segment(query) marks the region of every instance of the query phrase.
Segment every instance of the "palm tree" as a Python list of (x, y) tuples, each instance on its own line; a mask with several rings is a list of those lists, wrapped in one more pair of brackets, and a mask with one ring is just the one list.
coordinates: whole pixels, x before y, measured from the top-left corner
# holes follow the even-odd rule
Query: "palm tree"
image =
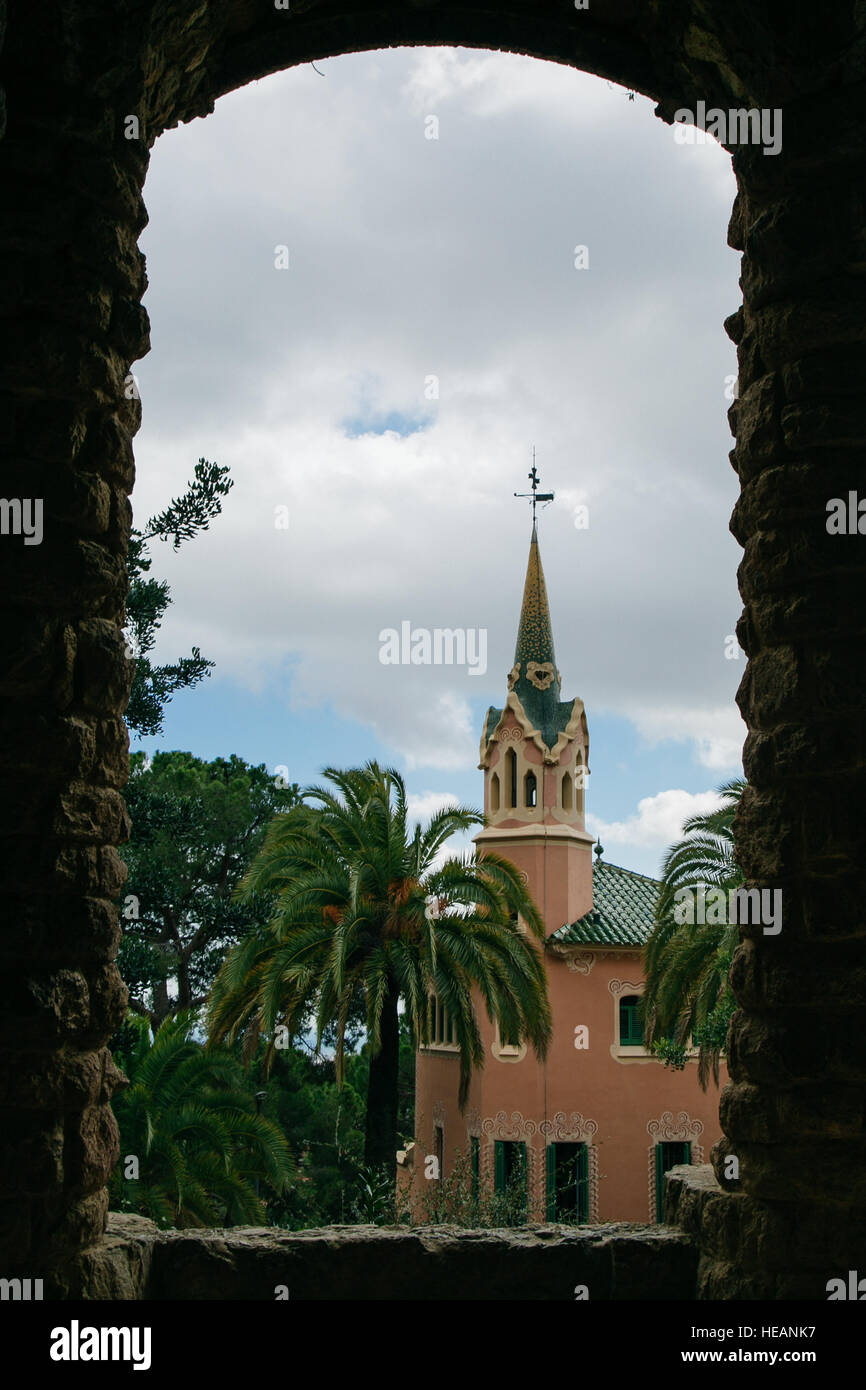
[(737, 923), (690, 923), (677, 921), (675, 896), (681, 889), (718, 888), (726, 892), (743, 885), (744, 878), (734, 858), (733, 819), (746, 782), (735, 778), (718, 789), (722, 804), (711, 813), (693, 816), (684, 822), (683, 837), (669, 849), (663, 861), (661, 886), (657, 902), (654, 926), (644, 951), (646, 985), (643, 1001), (645, 1043), (674, 1064), (682, 1065), (690, 1036), (699, 1046), (698, 1080), (705, 1091), (711, 1074), (718, 1085), (720, 1060), (734, 1003), (727, 976), (738, 941)]
[[(283, 1136), (273, 1122), (255, 1113), (241, 1063), (227, 1051), (210, 1054), (190, 1036), (197, 1022), (192, 1011), (183, 1011), (163, 1022), (151, 1041), (149, 1023), (130, 1013), (124, 1035), (133, 1042), (121, 1057), (132, 1085), (112, 1100), (120, 1131), (121, 1161), (111, 1180), (112, 1199), (123, 1209), (137, 1211), (164, 1226), (209, 1226), (229, 1224), (265, 1224), (267, 1211), (257, 1195), (260, 1179), (281, 1193), (295, 1173), (295, 1164)], [(125, 1176), (128, 1158), (137, 1158), (137, 1175)]]
[(443, 846), (454, 833), (485, 822), (478, 811), (449, 805), (411, 832), (405, 787), (398, 772), (371, 762), (358, 770), (324, 770), (332, 787), (307, 788), (298, 807), (276, 817), (239, 891), (242, 896), (269, 895), (276, 904), (270, 924), (238, 945), (228, 955), (212, 991), (209, 1019), (211, 1045), (244, 1034), (248, 1056), (263, 1032), (272, 1054), (280, 1024), (291, 1037), (314, 1014), (319, 1047), (325, 1027), (336, 1024), (335, 1060), (338, 1083), (343, 1084), (346, 1022), (360, 1001), (364, 1011), (370, 1056), (365, 1135), (365, 1164), (396, 1172), (399, 1034), (398, 1011), (401, 1000), (416, 1044), (430, 1043), (430, 998), (435, 994), (449, 1015), (460, 1054), (459, 1105), (465, 1106), (472, 1069), (484, 1065), (484, 1050), (472, 1000), (475, 988), (505, 1036), (527, 1039), (543, 1058), (553, 1032), (543, 957), (535, 943), (544, 939), (544, 923), (516, 867), (496, 854), (442, 858)]

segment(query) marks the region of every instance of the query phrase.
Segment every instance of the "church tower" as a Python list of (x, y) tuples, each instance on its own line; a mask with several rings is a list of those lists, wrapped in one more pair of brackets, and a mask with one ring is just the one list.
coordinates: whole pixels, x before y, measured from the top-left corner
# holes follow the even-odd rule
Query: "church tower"
[(480, 854), (489, 849), (504, 855), (526, 875), (529, 888), (544, 918), (548, 934), (584, 916), (592, 907), (592, 837), (586, 832), (584, 811), (589, 749), (587, 720), (581, 699), (563, 700), (536, 526), (534, 518), (513, 666), (507, 677), (508, 690), (503, 709), (489, 708), (481, 737), (480, 766), (484, 774), (484, 809), (488, 824), (475, 839)]

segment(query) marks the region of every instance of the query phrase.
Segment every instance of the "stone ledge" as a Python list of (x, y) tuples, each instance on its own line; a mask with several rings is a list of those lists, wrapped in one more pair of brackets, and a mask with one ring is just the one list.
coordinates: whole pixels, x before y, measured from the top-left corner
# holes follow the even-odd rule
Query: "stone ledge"
[(291, 1300), (501, 1300), (574, 1301), (576, 1285), (586, 1285), (589, 1301), (693, 1300), (696, 1295), (698, 1252), (685, 1232), (668, 1227), (618, 1223), (587, 1227), (537, 1226), (507, 1230), (468, 1230), (448, 1226), (426, 1227), (338, 1226), (295, 1232), (275, 1228), (163, 1231), (142, 1217), (112, 1213), (104, 1242), (83, 1252), (74, 1265), (50, 1281), (49, 1297), (136, 1300), (274, 1300), (277, 1286), (286, 1286)]
[(672, 1168), (664, 1175), (663, 1217), (668, 1225), (678, 1227), (697, 1242), (700, 1238), (707, 1207), (714, 1202), (727, 1200), (729, 1196), (721, 1187), (710, 1164), (698, 1165), (683, 1165)]
[(696, 1296), (697, 1300), (827, 1301), (828, 1278), (843, 1276), (851, 1266), (851, 1250), (862, 1249), (866, 1238), (866, 1210), (847, 1208), (844, 1223), (828, 1223), (828, 1208), (790, 1200), (771, 1202), (720, 1186), (710, 1165), (692, 1166), (682, 1165), (670, 1170), (665, 1177), (664, 1220), (676, 1225), (700, 1252)]

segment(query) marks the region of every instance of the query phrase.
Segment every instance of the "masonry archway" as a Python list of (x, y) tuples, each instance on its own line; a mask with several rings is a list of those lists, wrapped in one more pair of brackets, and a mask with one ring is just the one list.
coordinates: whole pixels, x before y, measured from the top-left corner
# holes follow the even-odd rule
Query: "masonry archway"
[[(739, 351), (739, 394), (730, 411), (741, 494), (730, 525), (745, 551), (739, 574), (745, 609), (737, 633), (749, 659), (738, 699), (749, 730), (736, 844), (750, 882), (784, 890), (784, 931), (773, 937), (746, 926), (732, 975), (740, 1009), (729, 1034), (730, 1085), (721, 1101), (724, 1140), (713, 1161), (724, 1184), (724, 1154), (736, 1154), (740, 1172), (726, 1218), (701, 1227), (701, 1290), (706, 1297), (823, 1297), (827, 1279), (854, 1267), (866, 1233), (864, 883), (862, 602), (866, 570), (857, 535), (827, 534), (826, 502), (856, 489), (866, 438), (866, 316), (864, 312), (863, 135), (851, 113), (863, 107), (862, 17), (853, 2), (793, 22), (768, 2), (596, 0), (585, 11), (556, 0), (511, 0), (495, 7), (422, 0), (342, 9), (323, 0), (280, 11), (265, 0), (184, 0), (154, 8), (81, 0), (65, 7), (63, 25), (45, 25), (39, 8), (16, 12), (4, 35), (2, 174), (9, 212), (4, 219), (3, 312), (16, 328), (7, 334), (0, 381), (6, 496), (44, 498), (44, 542), (33, 547), (2, 545), (4, 626), (3, 733), (2, 1119), (11, 1141), (2, 1168), (2, 1264), (10, 1274), (60, 1270), (102, 1235), (118, 1138), (108, 1103), (119, 1079), (105, 1045), (124, 1012), (125, 990), (115, 966), (123, 867), (115, 848), (127, 835), (125, 705), (130, 677), (121, 634), (137, 404), (123, 389), (131, 364), (148, 350), (144, 268), (136, 241), (147, 219), (141, 193), (151, 145), (164, 128), (208, 113), (222, 93), (309, 59), (402, 44), (447, 44), (517, 52), (570, 64), (653, 97), (664, 120), (683, 106), (781, 108), (784, 146), (773, 158), (750, 144), (731, 149), (738, 186), (728, 242), (743, 253), (742, 302), (725, 324)], [(129, 114), (140, 120), (140, 139), (124, 138)]]

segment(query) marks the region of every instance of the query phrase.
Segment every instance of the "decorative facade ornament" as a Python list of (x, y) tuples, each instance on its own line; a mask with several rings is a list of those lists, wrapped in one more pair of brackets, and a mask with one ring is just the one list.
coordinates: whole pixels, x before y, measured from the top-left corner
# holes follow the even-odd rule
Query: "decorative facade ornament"
[(588, 1195), (588, 1223), (598, 1225), (599, 1221), (599, 1182), (598, 1159), (598, 1147), (593, 1144), (588, 1144), (587, 1150), (588, 1160), (588, 1174), (587, 1172), (589, 1190)]
[(540, 691), (545, 691), (552, 685), (558, 673), (552, 662), (537, 663), (529, 660), (526, 667), (526, 677), (533, 686)]
[(546, 1138), (554, 1142), (583, 1142), (591, 1144), (598, 1129), (598, 1123), (591, 1119), (586, 1119), (578, 1112), (572, 1112), (568, 1115), (563, 1111), (557, 1111), (552, 1120), (542, 1121), (538, 1129)]
[(598, 1150), (593, 1141), (598, 1129), (598, 1124), (594, 1120), (585, 1118), (578, 1112), (571, 1112), (568, 1116), (562, 1110), (554, 1115), (553, 1120), (542, 1121), (539, 1131), (551, 1142), (571, 1142), (584, 1143), (587, 1149), (588, 1210), (588, 1224), (599, 1224), (599, 1187)]
[(432, 1107), (432, 1119), (434, 1127), (438, 1126), (444, 1129), (446, 1112), (444, 1107), (439, 1101), (435, 1101)]
[(657, 1219), (656, 1202), (656, 1149), (659, 1143), (672, 1141), (689, 1142), (691, 1146), (690, 1163), (699, 1165), (704, 1163), (704, 1148), (697, 1140), (705, 1128), (699, 1119), (691, 1120), (688, 1112), (680, 1111), (675, 1117), (672, 1111), (666, 1111), (657, 1119), (650, 1120), (647, 1124), (647, 1130), (653, 1141), (648, 1148), (648, 1206), (650, 1222), (655, 1223)]
[(524, 737), (523, 729), (515, 726), (504, 728), (498, 735), (498, 741), (504, 742), (509, 740), (514, 741), (522, 741)]
[[(539, 1129), (538, 1123), (531, 1119), (525, 1119), (519, 1111), (512, 1112), (510, 1119), (505, 1111), (501, 1110), (495, 1116), (484, 1119), (481, 1128), (488, 1142), (482, 1146), (482, 1167), (488, 1182), (492, 1185), (494, 1178), (494, 1153), (496, 1140), (516, 1140), (530, 1141)], [(538, 1219), (545, 1209), (543, 1149), (539, 1152), (531, 1142), (526, 1142), (527, 1181), (527, 1211), (530, 1219)]]
[(634, 994), (642, 991), (644, 987), (644, 981), (630, 982), (614, 978), (609, 981), (608, 986), (609, 990), (614, 997), (617, 998), (624, 994)]
[(519, 677), (520, 671), (521, 663), (517, 662), (512, 668), (507, 677), (507, 687), (509, 691), (513, 690)]
[(531, 1119), (526, 1120), (520, 1112), (512, 1112), (510, 1119), (505, 1111), (501, 1110), (493, 1117), (489, 1117), (483, 1120), (482, 1129), (483, 1134), (489, 1138), (509, 1140), (523, 1140), (533, 1137), (538, 1131), (539, 1127), (537, 1122)]
[(658, 1120), (650, 1120), (647, 1124), (647, 1132), (658, 1142), (681, 1141), (689, 1141), (696, 1140), (704, 1130), (703, 1122), (697, 1119), (692, 1121), (686, 1111), (680, 1111), (675, 1117), (672, 1111), (664, 1111)]
[(572, 972), (586, 976), (589, 975), (595, 963), (595, 953), (587, 951), (580, 951), (565, 955), (565, 961), (568, 969)]

